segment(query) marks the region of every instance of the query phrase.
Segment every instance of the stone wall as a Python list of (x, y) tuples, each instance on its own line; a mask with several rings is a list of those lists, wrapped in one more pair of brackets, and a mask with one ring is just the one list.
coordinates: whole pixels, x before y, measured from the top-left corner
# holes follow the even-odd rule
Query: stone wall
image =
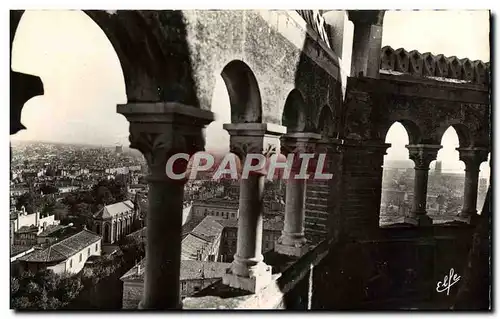
[(450, 289), (450, 295), (436, 292), (437, 283), (444, 280), (444, 276), (449, 274), (451, 268), (462, 277), (467, 261), (466, 257), (471, 243), (471, 227), (435, 227), (426, 230), (418, 229), (398, 229), (384, 230), (378, 240), (353, 242), (335, 246), (331, 248), (328, 256), (315, 268), (313, 285), (314, 289), (312, 309), (345, 310), (374, 310), (425, 309), (429, 310), (448, 309), (454, 304), (456, 294), (463, 282), (460, 281)]
[(251, 69), (257, 81), (262, 101), (262, 121), (280, 124), (285, 102), (290, 92), (295, 88), (299, 90), (303, 96), (307, 107), (305, 111), (309, 122), (314, 125), (318, 111), (324, 105), (330, 105), (334, 108), (339, 106), (341, 99), (339, 60), (332, 51), (319, 44), (307, 30), (303, 20), (293, 11), (185, 11), (189, 47), (192, 53), (193, 72), (201, 108), (210, 109), (216, 77), (220, 75), (226, 65), (233, 60), (241, 60)]

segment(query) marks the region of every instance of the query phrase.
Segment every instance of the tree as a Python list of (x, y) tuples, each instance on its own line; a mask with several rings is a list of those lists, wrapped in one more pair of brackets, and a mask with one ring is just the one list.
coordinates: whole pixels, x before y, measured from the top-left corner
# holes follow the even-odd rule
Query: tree
[(20, 287), (19, 284), (19, 280), (17, 278), (13, 277), (11, 277), (10, 280), (11, 296), (15, 295), (18, 291)]
[(42, 192), (44, 195), (58, 193), (59, 191), (60, 190), (56, 187), (52, 185), (47, 184), (43, 184), (38, 188), (38, 192)]
[(37, 207), (40, 201), (40, 196), (37, 195), (30, 191), (27, 191), (29, 192), (23, 194), (17, 199), (16, 208), (17, 210), (21, 210), (24, 205), (25, 208), (27, 213), (31, 214), (32, 213), (36, 211), (38, 207)]
[(105, 186), (99, 186), (96, 190), (96, 203), (104, 205), (107, 205), (112, 203), (116, 201), (115, 200), (112, 195), (110, 190)]
[(76, 276), (72, 277), (68, 276), (63, 276), (60, 280), (60, 284), (54, 295), (64, 304), (66, 304), (77, 297), (83, 288), (83, 286), (81, 282), (80, 277)]
[(11, 307), (14, 309), (20, 310), (27, 309), (32, 309), (33, 306), (31, 301), (30, 300), (27, 296), (20, 296), (22, 297), (17, 297), (11, 298)]

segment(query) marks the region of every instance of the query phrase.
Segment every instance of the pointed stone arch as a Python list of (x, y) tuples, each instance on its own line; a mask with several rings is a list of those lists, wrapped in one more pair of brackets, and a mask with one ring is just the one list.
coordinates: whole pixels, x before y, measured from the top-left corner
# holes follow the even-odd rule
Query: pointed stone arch
[(389, 130), (394, 124), (394, 123), (398, 122), (403, 125), (408, 135), (410, 144), (418, 144), (421, 142), (422, 136), (421, 130), (419, 126), (413, 121), (408, 119), (395, 119), (395, 120), (385, 123), (385, 124), (382, 129), (380, 136), (384, 138), (385, 139)]

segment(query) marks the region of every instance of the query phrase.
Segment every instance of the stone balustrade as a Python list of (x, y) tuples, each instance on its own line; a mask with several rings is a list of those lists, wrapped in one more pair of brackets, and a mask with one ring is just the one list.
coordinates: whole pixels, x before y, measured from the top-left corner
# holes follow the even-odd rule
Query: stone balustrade
[(479, 60), (472, 61), (466, 58), (460, 60), (455, 56), (447, 57), (442, 54), (435, 55), (429, 52), (421, 54), (418, 50), (406, 51), (403, 47), (395, 50), (389, 46), (385, 46), (381, 50), (380, 70), (394, 71), (419, 77), (438, 77), (463, 81), (467, 83), (482, 85), (489, 85), (490, 62), (485, 63)]

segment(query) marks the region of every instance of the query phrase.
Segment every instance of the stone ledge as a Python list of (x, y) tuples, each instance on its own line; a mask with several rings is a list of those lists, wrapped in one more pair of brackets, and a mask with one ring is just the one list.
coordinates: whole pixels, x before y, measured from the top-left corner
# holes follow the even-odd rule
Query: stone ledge
[(240, 289), (232, 288), (219, 281), (201, 291), (192, 297), (183, 299), (183, 309), (189, 310), (198, 309), (277, 309), (282, 308), (286, 294), (300, 282), (312, 268), (317, 265), (328, 253), (332, 242), (331, 240), (325, 240), (313, 248), (299, 259), (283, 255), (273, 252), (266, 254), (266, 263), (272, 266), (275, 272), (272, 276), (271, 283), (257, 293), (253, 294)]
[(456, 83), (449, 83), (429, 80), (425, 81), (410, 80), (395, 76), (385, 77), (381, 76), (380, 79), (362, 78), (358, 78), (348, 77), (348, 86), (353, 94), (355, 92), (370, 94), (368, 93), (391, 94), (399, 96), (418, 97), (433, 100), (443, 100), (460, 102), (477, 104), (481, 104), (487, 106), (490, 102), (489, 92), (488, 88), (480, 87), (466, 84)]

